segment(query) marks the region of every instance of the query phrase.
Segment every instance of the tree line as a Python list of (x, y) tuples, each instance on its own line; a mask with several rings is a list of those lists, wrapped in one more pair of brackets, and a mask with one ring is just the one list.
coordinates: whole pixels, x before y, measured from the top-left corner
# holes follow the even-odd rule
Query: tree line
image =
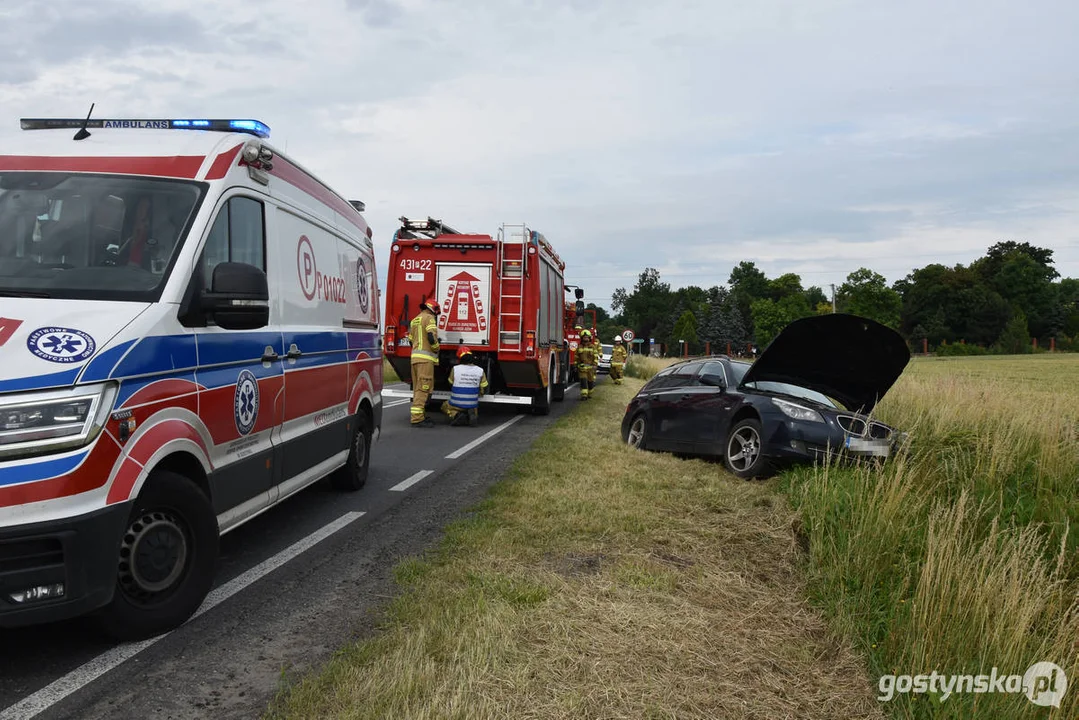
[[(835, 292), (835, 311), (867, 317), (898, 330), (918, 353), (924, 346), (940, 354), (1019, 353), (1032, 351), (1035, 339), (1041, 349), (1053, 343), (1059, 350), (1079, 350), (1079, 278), (1062, 278), (1054, 266), (1053, 251), (1024, 242), (1004, 241), (992, 245), (983, 256), (968, 265), (928, 264), (890, 285), (882, 275), (864, 267), (851, 272)], [(789, 273), (770, 279), (752, 261), (742, 261), (732, 270), (725, 284), (671, 288), (655, 268), (645, 268), (632, 289), (618, 288), (612, 296), (612, 314), (591, 302), (587, 307), (596, 311), (599, 334), (606, 343), (624, 328), (631, 328), (640, 339), (655, 338), (672, 355), (683, 351), (679, 341), (686, 342), (690, 354), (703, 353), (708, 342), (712, 352), (765, 346), (790, 322), (807, 316), (833, 312), (832, 302), (820, 286), (804, 287), (799, 274)]]

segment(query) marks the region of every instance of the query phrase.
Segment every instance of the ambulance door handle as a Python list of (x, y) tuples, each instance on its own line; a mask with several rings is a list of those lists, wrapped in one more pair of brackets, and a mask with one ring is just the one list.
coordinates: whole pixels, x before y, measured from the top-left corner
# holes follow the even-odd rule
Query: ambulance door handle
[(301, 352), (296, 344), (291, 344), (286, 356), (288, 359), (293, 360), (300, 358), (302, 356), (302, 352)]
[(279, 359), (280, 357), (272, 347), (273, 346), (267, 346), (265, 349), (261, 359), (262, 362), (273, 362)]

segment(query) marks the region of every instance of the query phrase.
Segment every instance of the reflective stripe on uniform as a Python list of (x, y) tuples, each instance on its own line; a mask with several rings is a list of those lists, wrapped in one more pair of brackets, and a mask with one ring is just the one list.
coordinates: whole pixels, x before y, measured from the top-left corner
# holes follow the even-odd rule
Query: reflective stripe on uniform
[(450, 380), (452, 384), (450, 402), (455, 407), (461, 409), (472, 409), (478, 407), (481, 388), (486, 387), (487, 383), (483, 369), (474, 365), (458, 365), (451, 370)]
[[(440, 347), (437, 338), (437, 324), (432, 313), (425, 310), (410, 321), (409, 336), (412, 346), (411, 359), (437, 362)], [(427, 336), (430, 332), (437, 340), (433, 343), (429, 342)]]

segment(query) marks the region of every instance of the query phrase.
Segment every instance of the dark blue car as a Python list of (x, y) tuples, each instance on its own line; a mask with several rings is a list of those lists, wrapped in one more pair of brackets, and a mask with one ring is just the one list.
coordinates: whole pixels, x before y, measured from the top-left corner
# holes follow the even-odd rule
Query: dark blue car
[(907, 436), (870, 417), (872, 410), (900, 376), (911, 358), (907, 344), (897, 332), (872, 320), (848, 314), (828, 314), (799, 320), (787, 326), (754, 363), (718, 356), (683, 361), (662, 370), (640, 390), (627, 407), (622, 424), (622, 438), (634, 448), (722, 458), (730, 472), (744, 479), (767, 477), (782, 466), (826, 457), (889, 457)]

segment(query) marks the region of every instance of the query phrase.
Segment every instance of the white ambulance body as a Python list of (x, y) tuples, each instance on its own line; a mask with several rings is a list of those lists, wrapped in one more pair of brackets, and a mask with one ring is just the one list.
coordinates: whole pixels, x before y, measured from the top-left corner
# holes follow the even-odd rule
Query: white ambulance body
[(380, 428), (382, 379), (377, 276), (369, 228), (357, 203), (350, 203), (267, 143), (268, 127), (256, 121), (96, 120), (80, 133), (78, 120), (26, 120), (17, 143), (0, 148), (0, 628), (93, 614), (118, 638), (146, 637), (178, 626), (195, 612), (212, 586), (219, 536), (323, 477), (344, 490), (357, 490), (366, 480), (371, 442)]

